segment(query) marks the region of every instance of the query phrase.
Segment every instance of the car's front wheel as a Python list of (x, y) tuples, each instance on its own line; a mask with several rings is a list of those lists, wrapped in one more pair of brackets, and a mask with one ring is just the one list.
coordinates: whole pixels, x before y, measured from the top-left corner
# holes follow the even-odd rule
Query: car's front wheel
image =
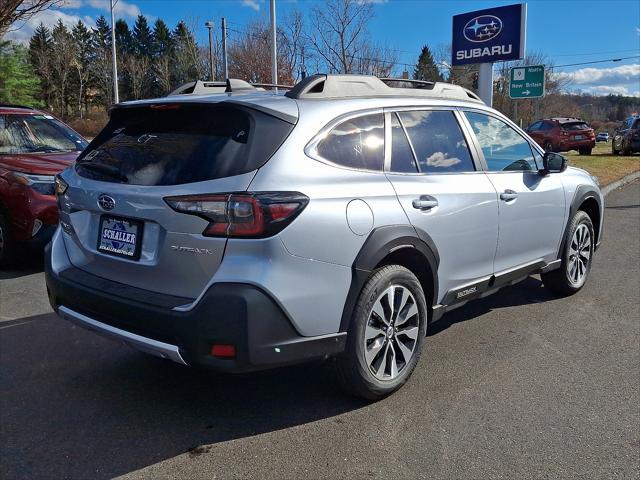
[(390, 394), (402, 386), (410, 376), (418, 361), (425, 338), (428, 314), (424, 294), (420, 283), (413, 273), (400, 265), (388, 265), (375, 270), (360, 293), (349, 328), (345, 352), (337, 359), (338, 377), (342, 386), (348, 393), (371, 400), (378, 400)]
[(583, 211), (578, 211), (571, 220), (568, 237), (562, 255), (562, 260), (560, 268), (541, 275), (542, 281), (546, 287), (562, 295), (570, 295), (575, 293), (583, 287), (590, 272), (595, 244), (594, 228), (589, 215)]

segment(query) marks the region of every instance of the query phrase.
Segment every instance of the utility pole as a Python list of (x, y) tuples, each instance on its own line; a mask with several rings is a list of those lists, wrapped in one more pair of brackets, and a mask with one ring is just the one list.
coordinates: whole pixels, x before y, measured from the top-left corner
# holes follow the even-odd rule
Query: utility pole
[(208, 30), (209, 42), (209, 49), (210, 71), (210, 80), (213, 81), (215, 80), (214, 71), (213, 55), (212, 42), (212, 30), (214, 26), (213, 22), (209, 21), (208, 20), (205, 24), (205, 25)]
[[(276, 19), (276, 9), (275, 0), (270, 0), (271, 31), (271, 46), (272, 68), (272, 84), (278, 84), (277, 61), (277, 42)], [(277, 86), (273, 89), (277, 92)]]
[(228, 68), (227, 45), (227, 31), (226, 20), (223, 16), (221, 20), (222, 22), (222, 41), (223, 59), (224, 81), (229, 78)]
[(115, 25), (114, 16), (114, 7), (118, 0), (110, 0), (111, 27), (112, 54), (112, 65), (113, 83), (113, 87), (114, 103), (119, 104), (118, 79), (117, 67), (116, 48)]

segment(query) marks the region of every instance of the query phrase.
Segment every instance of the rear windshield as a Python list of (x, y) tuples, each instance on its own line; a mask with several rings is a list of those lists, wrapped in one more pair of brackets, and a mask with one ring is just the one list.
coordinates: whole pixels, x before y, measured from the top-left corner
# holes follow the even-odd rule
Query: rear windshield
[(220, 104), (165, 104), (161, 105), (117, 108), (113, 110), (110, 121), (79, 158), (76, 164), (76, 169), (80, 175), (97, 180), (140, 185), (173, 185), (203, 181), (243, 174), (261, 167), (273, 154), (292, 130), (293, 125), (270, 115), (238, 105)]
[(573, 122), (571, 123), (563, 123), (561, 126), (563, 130), (571, 131), (576, 130), (581, 130), (590, 129), (589, 125), (587, 123), (583, 122)]

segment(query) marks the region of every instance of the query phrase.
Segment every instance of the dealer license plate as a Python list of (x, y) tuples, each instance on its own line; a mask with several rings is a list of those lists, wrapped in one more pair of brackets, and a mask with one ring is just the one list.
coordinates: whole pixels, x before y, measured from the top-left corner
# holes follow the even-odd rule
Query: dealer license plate
[(135, 260), (139, 260), (142, 235), (142, 222), (134, 220), (102, 215), (100, 222), (98, 244), (97, 249), (101, 252), (112, 255), (125, 257)]

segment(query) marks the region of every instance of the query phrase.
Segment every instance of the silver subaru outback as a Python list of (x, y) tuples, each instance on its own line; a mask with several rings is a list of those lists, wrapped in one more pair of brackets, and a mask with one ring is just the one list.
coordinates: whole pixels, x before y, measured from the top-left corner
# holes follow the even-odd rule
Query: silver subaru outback
[(225, 93), (209, 93), (199, 84), (164, 98), (119, 104), (112, 109), (109, 122), (72, 167), (55, 179), (61, 222), (48, 249), (46, 275), (50, 301), (60, 317), (129, 344), (142, 351), (187, 365), (200, 365), (231, 372), (255, 370), (332, 356), (337, 366), (338, 378), (348, 392), (374, 400), (397, 390), (410, 377), (422, 350), (428, 324), (467, 301), (485, 296), (536, 273), (551, 290), (568, 296), (584, 286), (602, 234), (603, 199), (596, 181), (583, 170), (567, 167), (564, 156), (544, 152), (522, 130), (471, 92), (455, 85), (424, 83), (413, 89), (406, 83), (366, 76), (314, 75), (305, 79), (283, 95), (259, 90), (240, 81), (228, 81)]

